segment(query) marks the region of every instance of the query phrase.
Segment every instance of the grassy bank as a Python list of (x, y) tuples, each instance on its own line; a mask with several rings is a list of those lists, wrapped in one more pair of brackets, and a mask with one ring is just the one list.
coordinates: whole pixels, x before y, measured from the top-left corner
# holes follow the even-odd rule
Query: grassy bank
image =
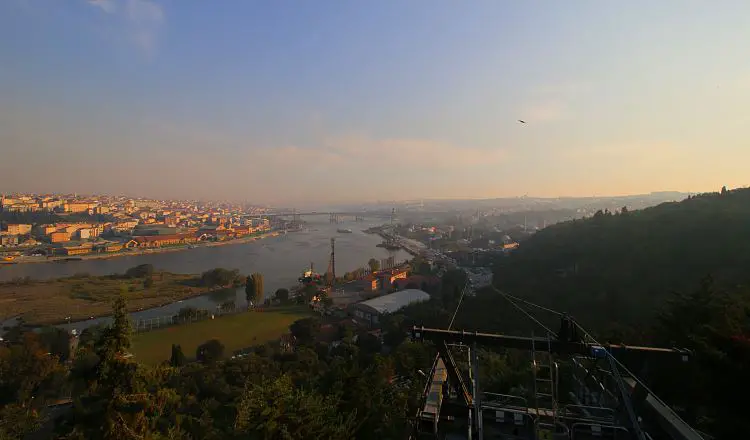
[(112, 303), (117, 294), (123, 291), (127, 299), (129, 312), (163, 305), (208, 292), (209, 288), (197, 286), (199, 277), (193, 275), (165, 273), (154, 273), (152, 286), (144, 288), (144, 278), (125, 278), (117, 275), (96, 277), (83, 275), (51, 280), (8, 282), (0, 284), (0, 320), (22, 315), (27, 323), (33, 325), (54, 324), (64, 322), (68, 316), (73, 321), (87, 319), (92, 316), (110, 315)]
[(220, 340), (225, 347), (225, 354), (229, 355), (236, 350), (259, 344), (279, 338), (282, 334), (287, 332), (290, 324), (299, 319), (311, 315), (310, 310), (305, 306), (272, 308), (264, 312), (249, 312), (232, 315), (185, 325), (181, 325), (153, 331), (141, 333), (134, 337), (132, 351), (138, 361), (143, 363), (155, 364), (170, 358), (172, 344), (180, 344), (186, 356), (190, 358), (194, 357), (198, 346), (207, 340), (214, 339)]

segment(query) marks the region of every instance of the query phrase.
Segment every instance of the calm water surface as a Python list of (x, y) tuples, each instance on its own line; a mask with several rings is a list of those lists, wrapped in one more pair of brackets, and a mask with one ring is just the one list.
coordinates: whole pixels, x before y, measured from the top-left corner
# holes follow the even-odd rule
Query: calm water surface
[[(409, 255), (405, 251), (390, 252), (375, 246), (382, 241), (378, 235), (365, 234), (361, 231), (381, 223), (366, 222), (331, 224), (326, 216), (306, 217), (308, 230), (264, 239), (249, 243), (199, 248), (169, 253), (120, 257), (107, 260), (89, 260), (58, 263), (20, 264), (0, 267), (0, 281), (27, 276), (36, 279), (48, 279), (68, 276), (84, 272), (93, 275), (105, 275), (125, 272), (128, 268), (141, 264), (152, 264), (155, 268), (176, 273), (199, 273), (217, 267), (237, 269), (243, 274), (263, 273), (266, 295), (270, 295), (277, 289), (294, 285), (301, 273), (313, 263), (316, 271), (323, 273), (327, 270), (330, 253), (330, 238), (336, 238), (336, 273), (341, 274), (365, 266), (370, 258), (381, 259), (393, 255), (398, 262), (408, 259)], [(240, 288), (233, 294), (209, 294), (160, 307), (133, 313), (133, 319), (144, 319), (176, 313), (181, 308), (187, 306), (212, 309), (234, 296), (239, 307), (246, 306), (244, 288)], [(81, 330), (91, 325), (108, 322), (107, 317), (59, 326)], [(354, 233), (338, 233), (337, 228), (350, 228)], [(12, 324), (8, 321), (1, 326)]]

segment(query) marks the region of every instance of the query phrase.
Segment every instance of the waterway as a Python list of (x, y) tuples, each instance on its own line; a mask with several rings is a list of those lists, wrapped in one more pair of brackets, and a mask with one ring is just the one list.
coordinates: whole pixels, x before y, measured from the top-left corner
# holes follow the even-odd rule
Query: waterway
[[(246, 243), (188, 249), (178, 252), (121, 257), (109, 259), (73, 261), (54, 263), (6, 265), (0, 268), (0, 282), (28, 276), (34, 279), (51, 279), (82, 273), (93, 275), (105, 275), (125, 272), (128, 268), (141, 264), (152, 264), (156, 269), (177, 273), (199, 273), (217, 267), (237, 269), (244, 274), (256, 272), (263, 273), (266, 295), (271, 295), (277, 288), (288, 288), (294, 285), (302, 272), (313, 264), (316, 271), (326, 272), (330, 256), (330, 239), (335, 238), (335, 251), (336, 273), (342, 275), (359, 267), (365, 267), (370, 258), (382, 259), (393, 255), (398, 263), (411, 257), (403, 250), (393, 252), (375, 246), (383, 240), (377, 235), (363, 233), (364, 229), (382, 224), (382, 221), (373, 220), (361, 222), (329, 223), (328, 215), (305, 217), (306, 230)], [(218, 304), (232, 299), (232, 293), (204, 295), (164, 306), (137, 312), (131, 315), (133, 319), (146, 319), (174, 314), (184, 307), (214, 309)], [(109, 322), (107, 318), (95, 318), (87, 321), (61, 325), (61, 328), (81, 330), (92, 325)], [(246, 307), (244, 288), (240, 288), (233, 294), (238, 307)], [(337, 233), (338, 228), (350, 228), (353, 233)], [(12, 321), (5, 321), (0, 326), (12, 325)]]

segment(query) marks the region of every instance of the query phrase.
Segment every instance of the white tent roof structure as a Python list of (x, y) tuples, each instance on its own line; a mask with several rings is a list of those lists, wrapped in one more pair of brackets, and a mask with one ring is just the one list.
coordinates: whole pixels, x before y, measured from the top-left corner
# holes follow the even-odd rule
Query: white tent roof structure
[(406, 306), (415, 303), (430, 300), (430, 294), (418, 289), (407, 289), (378, 297), (359, 303), (358, 306), (365, 306), (370, 308), (380, 314), (393, 313)]

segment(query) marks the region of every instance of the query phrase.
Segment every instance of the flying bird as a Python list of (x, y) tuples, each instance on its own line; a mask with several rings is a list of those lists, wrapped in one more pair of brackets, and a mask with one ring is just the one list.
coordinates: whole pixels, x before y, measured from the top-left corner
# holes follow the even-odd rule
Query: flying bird
[(527, 123), (523, 120), (518, 119), (520, 120), (517, 121), (523, 124), (525, 124)]

